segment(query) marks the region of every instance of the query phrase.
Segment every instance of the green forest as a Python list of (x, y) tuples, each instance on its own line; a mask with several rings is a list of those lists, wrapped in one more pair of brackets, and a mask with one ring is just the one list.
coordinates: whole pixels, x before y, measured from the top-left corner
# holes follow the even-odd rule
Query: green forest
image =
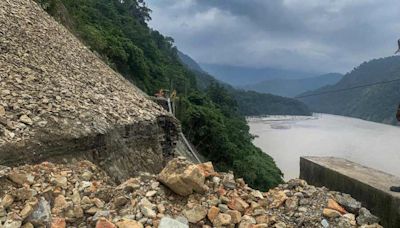
[(238, 106), (242, 101), (236, 99), (229, 90), (217, 83), (213, 83), (202, 89), (198, 88), (195, 73), (182, 64), (179, 59), (177, 49), (172, 38), (164, 36), (157, 31), (150, 29), (147, 24), (150, 19), (150, 11), (142, 0), (36, 0), (48, 13), (65, 26), (93, 51), (99, 54), (104, 61), (121, 74), (151, 96), (161, 88), (168, 89), (176, 89), (179, 97), (177, 115), (182, 124), (184, 132), (200, 153), (206, 158), (211, 160), (219, 171), (233, 170), (237, 177), (243, 177), (250, 186), (260, 189), (265, 190), (281, 183), (283, 175), (271, 157), (267, 155), (252, 144), (253, 137), (250, 133), (245, 118), (239, 110)]
[[(400, 81), (397, 81), (400, 77), (398, 73), (400, 70), (400, 56), (392, 56), (373, 60), (363, 63), (344, 76), (337, 84), (321, 88), (317, 90), (304, 93), (303, 96), (323, 93), (322, 95), (305, 97), (300, 99), (316, 112), (321, 112), (360, 118), (366, 120), (396, 125), (397, 123), (395, 116), (400, 100)], [(357, 87), (377, 83), (377, 85), (357, 88)], [(379, 82), (391, 81), (396, 80), (390, 83), (379, 84)], [(356, 87), (356, 89), (349, 90), (346, 88), (352, 88)], [(340, 92), (331, 93), (328, 91), (338, 91)]]

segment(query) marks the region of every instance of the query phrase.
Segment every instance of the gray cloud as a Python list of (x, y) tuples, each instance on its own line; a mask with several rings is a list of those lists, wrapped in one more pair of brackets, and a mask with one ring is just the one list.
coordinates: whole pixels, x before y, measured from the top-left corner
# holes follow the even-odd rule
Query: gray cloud
[(275, 67), (307, 71), (322, 72), (338, 71), (346, 72), (362, 62), (371, 59), (391, 55), (396, 48), (396, 41), (400, 34), (400, 2), (393, 0), (269, 0), (147, 0), (148, 5), (153, 11), (150, 25), (164, 34), (174, 38), (179, 49), (191, 56), (201, 63), (256, 67)]

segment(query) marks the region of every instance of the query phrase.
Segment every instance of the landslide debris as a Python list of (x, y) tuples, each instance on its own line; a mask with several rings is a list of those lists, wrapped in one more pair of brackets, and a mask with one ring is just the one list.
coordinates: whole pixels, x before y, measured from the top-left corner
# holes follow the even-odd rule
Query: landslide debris
[(294, 179), (267, 192), (250, 189), (242, 179), (235, 179), (232, 173), (215, 173), (211, 163), (196, 165), (190, 163), (183, 158), (175, 158), (169, 162), (160, 175), (144, 173), (137, 177), (128, 179), (118, 186), (99, 168), (86, 160), (69, 164), (56, 164), (45, 162), (35, 165), (28, 165), (12, 168), (0, 167), (0, 227), (14, 228), (21, 227), (94, 227), (98, 228), (107, 227), (129, 228), (158, 227), (164, 228), (171, 227), (229, 227), (250, 228), (273, 227), (279, 228), (300, 227), (382, 227), (377, 224), (379, 220), (351, 196), (308, 185), (304, 180)]
[(108, 129), (116, 125), (125, 125), (143, 121), (155, 121), (158, 116), (167, 114), (162, 108), (149, 100), (144, 93), (110, 68), (68, 31), (43, 11), (38, 5), (31, 0), (0, 0), (0, 7), (0, 153), (8, 151), (1, 146), (7, 143), (31, 143), (40, 136), (48, 140), (54, 138), (75, 138), (84, 137), (90, 134), (102, 134)]

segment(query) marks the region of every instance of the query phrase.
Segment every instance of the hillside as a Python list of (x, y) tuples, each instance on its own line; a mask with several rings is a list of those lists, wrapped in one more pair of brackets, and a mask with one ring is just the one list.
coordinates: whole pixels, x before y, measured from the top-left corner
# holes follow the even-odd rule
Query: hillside
[[(304, 98), (300, 100), (305, 102), (313, 111), (327, 113), (350, 116), (372, 121), (392, 124), (396, 124), (395, 115), (400, 99), (400, 82), (380, 85), (340, 92)], [(334, 90), (343, 89), (356, 86), (395, 79), (398, 79), (400, 74), (400, 56), (393, 56), (384, 58), (376, 59), (363, 63), (348, 73), (336, 85), (328, 86), (304, 94), (304, 95), (324, 92)]]
[(198, 63), (189, 56), (185, 54), (180, 51), (178, 51), (178, 55), (180, 60), (190, 69), (194, 71), (199, 72), (206, 73), (201, 67)]
[(311, 90), (315, 90), (328, 85), (333, 85), (337, 83), (343, 76), (343, 75), (336, 73), (331, 73), (327, 74), (321, 75), (320, 76), (304, 78), (300, 79), (273, 79), (252, 84), (241, 86), (241, 88), (262, 93), (270, 93), (276, 95), (288, 97), (295, 97), (295, 96), (306, 92)]
[[(182, 129), (188, 139), (207, 160), (212, 160), (217, 169), (222, 171), (233, 170), (237, 176), (244, 178), (251, 186), (262, 189), (268, 189), (282, 182), (282, 174), (271, 157), (252, 144), (252, 139), (245, 118), (238, 113), (236, 104), (232, 102), (233, 98), (222, 90), (210, 92), (204, 91), (198, 88), (195, 75), (186, 67), (182, 65), (178, 57), (178, 53), (172, 38), (164, 36), (158, 32), (149, 28), (147, 22), (150, 18), (150, 11), (141, 0), (128, 0), (124, 1), (114, 0), (36, 0), (46, 11), (64, 25), (111, 67), (148, 94), (153, 95), (161, 89), (177, 90), (177, 103), (176, 116), (182, 124)], [(174, 137), (173, 132), (163, 136), (153, 135), (162, 139), (173, 142)], [(147, 127), (131, 129), (143, 129), (147, 131)], [(131, 133), (134, 136), (141, 133)], [(152, 161), (152, 158), (143, 161)]]
[[(57, 22), (32, 1), (0, 1), (0, 56), (0, 165), (11, 165), (33, 163), (48, 160), (88, 159), (99, 165), (117, 180), (136, 174), (140, 171), (156, 172), (160, 171), (164, 162), (171, 158), (180, 128), (178, 121), (159, 106), (150, 100), (146, 94), (113, 70), (86, 47), (72, 34)], [(148, 163), (149, 157), (155, 160)]]
[(282, 97), (270, 94), (260, 93), (252, 91), (248, 91), (237, 89), (230, 85), (216, 79), (201, 68), (197, 62), (187, 55), (180, 53), (179, 56), (181, 60), (187, 67), (193, 71), (197, 79), (197, 83), (201, 89), (206, 90), (211, 86), (216, 86), (220, 89), (225, 89), (233, 97), (234, 97), (238, 107), (238, 112), (246, 116), (275, 115), (311, 115), (309, 108), (303, 103), (293, 99)]
[[(295, 179), (283, 184), (282, 174), (271, 157), (252, 144), (252, 137), (244, 116), (240, 114), (235, 97), (224, 87), (212, 82), (205, 90), (198, 88), (196, 75), (181, 63), (171, 38), (165, 37), (147, 26), (150, 11), (141, 0), (6, 0), (0, 2), (0, 228), (190, 228), (230, 227), (249, 228), (330, 227), (381, 228), (378, 218), (350, 195), (307, 184), (305, 180)], [(195, 164), (180, 156), (176, 148), (183, 130), (190, 141), (205, 158), (214, 162)], [(162, 88), (176, 90), (176, 97), (170, 97), (177, 106), (176, 117), (153, 102), (150, 95)]]

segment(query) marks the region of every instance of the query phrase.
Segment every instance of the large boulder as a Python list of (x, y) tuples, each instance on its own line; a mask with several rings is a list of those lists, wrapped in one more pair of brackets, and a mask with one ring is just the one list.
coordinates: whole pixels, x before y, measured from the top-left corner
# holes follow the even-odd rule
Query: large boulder
[(207, 188), (204, 183), (205, 181), (205, 174), (199, 166), (188, 162), (185, 158), (176, 158), (171, 160), (158, 176), (159, 181), (168, 187), (177, 194), (184, 196), (190, 195), (194, 192), (202, 193), (205, 192)]

